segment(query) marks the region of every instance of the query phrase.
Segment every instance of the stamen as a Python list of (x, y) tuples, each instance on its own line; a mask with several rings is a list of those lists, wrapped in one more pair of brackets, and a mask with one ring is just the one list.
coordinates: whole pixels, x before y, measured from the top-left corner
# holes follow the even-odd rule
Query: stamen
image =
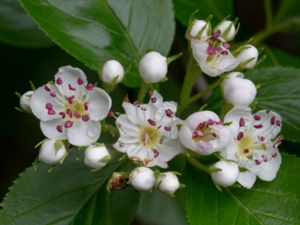
[(194, 131), (192, 135), (192, 138), (199, 138), (204, 137), (204, 133), (198, 130), (199, 131)]
[(260, 165), (261, 163), (262, 162), (256, 159), (255, 162), (256, 165)]
[(157, 158), (159, 155), (159, 151), (155, 149), (153, 149), (154, 157), (155, 158)]
[(267, 162), (268, 160), (266, 156), (265, 155), (261, 155), (261, 156), (263, 160), (263, 162)]
[(239, 141), (244, 137), (244, 133), (243, 132), (239, 132), (237, 136), (237, 140)]
[(217, 39), (218, 41), (219, 36), (220, 38), (221, 32), (222, 31), (218, 30), (211, 35), (211, 39), (216, 41)]
[(48, 115), (55, 115), (56, 112), (54, 111), (56, 110), (50, 109), (48, 111)]
[(87, 91), (88, 90), (92, 90), (94, 87), (95, 86), (91, 83), (88, 83), (86, 86)]
[(73, 94), (73, 96), (67, 97), (67, 100), (69, 104), (73, 104), (72, 103), (75, 97)]
[(222, 44), (224, 48), (229, 49), (230, 48), (230, 44), (227, 42), (223, 42)]
[(157, 99), (156, 97), (151, 97), (150, 101), (152, 102), (150, 103), (156, 103)]
[(276, 121), (276, 117), (274, 116), (272, 116), (270, 120), (271, 125), (275, 125)]
[(279, 153), (273, 153), (272, 156), (274, 158), (276, 158), (278, 154)]
[(115, 113), (112, 111), (111, 110), (108, 114), (109, 119), (110, 118), (114, 118), (115, 117)]
[(169, 126), (163, 128), (167, 131), (171, 131), (171, 127)]
[(47, 84), (45, 86), (44, 84), (44, 89), (49, 92), (51, 91), (51, 90)]
[(165, 113), (167, 117), (173, 117), (174, 114), (172, 110), (171, 109), (167, 109), (166, 111), (165, 109)]
[(239, 126), (242, 127), (246, 126), (245, 125), (245, 120), (241, 117), (239, 122)]
[(88, 111), (89, 103), (90, 102), (85, 102), (84, 105), (85, 110)]
[(56, 96), (55, 92), (51, 92), (50, 95), (52, 97), (56, 97)]
[(75, 89), (71, 84), (68, 84), (68, 86), (69, 90), (74, 91), (76, 91), (76, 87)]
[(254, 125), (254, 128), (258, 129), (263, 128), (263, 125), (261, 124), (256, 124), (258, 125)]
[(68, 120), (68, 121), (65, 122), (64, 126), (65, 128), (69, 128), (73, 126), (73, 121)]
[(56, 130), (60, 133), (64, 132), (63, 131), (63, 127), (61, 125), (57, 125), (56, 128)]
[(59, 114), (62, 118), (63, 120), (65, 118), (66, 114), (63, 112), (59, 112)]
[(59, 76), (56, 81), (56, 84), (61, 85), (63, 82), (61, 78)]
[(72, 110), (68, 108), (66, 111), (67, 114), (70, 118), (71, 116), (72, 118), (73, 114)]
[(262, 142), (265, 140), (265, 137), (261, 136), (258, 136), (258, 140)]
[(75, 113), (74, 116), (74, 117), (78, 119), (82, 117), (81, 116), (79, 113)]
[(156, 122), (153, 120), (151, 119), (149, 119), (147, 120), (150, 125), (155, 126), (156, 126)]
[(228, 51), (225, 50), (221, 52), (221, 55), (228, 55), (229, 54)]
[(259, 115), (254, 115), (254, 119), (257, 121), (259, 121), (261, 118), (261, 116)]
[(45, 108), (48, 110), (53, 109), (53, 105), (50, 103), (46, 103)]
[(90, 119), (88, 114), (82, 116), (82, 120), (86, 122)]
[(80, 78), (78, 78), (77, 81), (78, 84), (81, 85), (85, 82)]
[(206, 125), (205, 122), (201, 122), (203, 123), (199, 123), (199, 126), (198, 124), (197, 129), (201, 129), (205, 128)]
[(276, 120), (276, 126), (280, 127), (281, 126), (281, 122), (278, 120)]
[(249, 153), (249, 149), (244, 149), (243, 152), (244, 154), (248, 154)]

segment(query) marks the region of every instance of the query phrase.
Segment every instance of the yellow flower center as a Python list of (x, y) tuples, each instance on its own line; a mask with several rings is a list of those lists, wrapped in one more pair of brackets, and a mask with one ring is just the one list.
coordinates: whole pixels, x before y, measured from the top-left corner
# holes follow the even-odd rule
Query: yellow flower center
[(140, 131), (140, 136), (139, 134), (140, 140), (145, 146), (145, 147), (152, 148), (156, 147), (160, 140), (160, 134), (159, 130), (155, 127), (149, 126), (144, 126)]
[(254, 138), (249, 135), (245, 135), (245, 136), (240, 139), (242, 140), (239, 140), (237, 145), (238, 147), (238, 152), (245, 157), (251, 157), (253, 151), (258, 150), (266, 150), (267, 148), (265, 144), (264, 143), (260, 143), (258, 140), (252, 139)]

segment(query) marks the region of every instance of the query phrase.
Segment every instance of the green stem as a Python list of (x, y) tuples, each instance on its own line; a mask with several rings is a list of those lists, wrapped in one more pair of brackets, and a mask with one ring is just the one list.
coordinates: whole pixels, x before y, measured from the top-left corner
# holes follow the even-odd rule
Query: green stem
[(187, 105), (186, 103), (190, 96), (194, 84), (201, 73), (199, 66), (197, 64), (193, 58), (194, 57), (190, 57), (188, 63), (187, 71), (184, 78), (183, 87), (182, 86), (180, 97), (178, 110), (179, 112), (183, 110), (183, 108)]
[(207, 94), (214, 89), (221, 83), (222, 79), (219, 79), (213, 83), (202, 91), (188, 99), (186, 103), (187, 105), (192, 103), (201, 98)]
[(272, 5), (271, 0), (264, 0), (264, 5), (266, 20), (266, 28), (267, 30), (271, 28), (272, 26), (273, 16), (272, 9)]
[(144, 101), (145, 96), (148, 90), (148, 88), (149, 86), (144, 82), (143, 81), (139, 91), (138, 96), (138, 101), (139, 103), (143, 103)]
[(189, 156), (186, 158), (189, 163), (198, 169), (206, 173), (210, 174), (209, 168), (196, 159), (192, 157)]

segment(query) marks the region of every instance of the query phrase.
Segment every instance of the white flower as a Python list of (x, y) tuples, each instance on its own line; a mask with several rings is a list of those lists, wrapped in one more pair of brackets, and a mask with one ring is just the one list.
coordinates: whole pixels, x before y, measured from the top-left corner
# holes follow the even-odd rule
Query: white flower
[(196, 39), (192, 39), (191, 42), (192, 52), (195, 59), (203, 72), (212, 77), (218, 76), (225, 72), (231, 71), (237, 67), (240, 61), (235, 57), (234, 57), (230, 51), (230, 46), (224, 39), (220, 37), (220, 31), (217, 31), (207, 38), (202, 40)]
[(240, 46), (241, 50), (239, 53), (236, 57), (239, 59), (240, 63), (239, 67), (240, 66), (243, 69), (252, 69), (256, 65), (259, 53), (258, 52), (257, 48), (252, 45), (250, 45), (248, 44), (241, 47)]
[(100, 168), (104, 167), (111, 158), (111, 156), (106, 147), (104, 144), (96, 144), (89, 146), (85, 151), (85, 156), (84, 161), (87, 166), (94, 168)]
[(31, 99), (33, 92), (34, 91), (28, 91), (22, 95), (20, 99), (20, 105), (21, 109), (25, 111), (26, 112), (30, 113), (32, 112), (31, 107)]
[(175, 115), (177, 108), (177, 103), (173, 102), (163, 102), (162, 96), (158, 92), (154, 91), (148, 104), (132, 104), (127, 102), (123, 102), (123, 107), (126, 113), (119, 116), (116, 121), (116, 126), (118, 127), (120, 134), (118, 141), (113, 145), (118, 151), (126, 153), (130, 159), (141, 161), (144, 165), (149, 167), (154, 166), (158, 166), (164, 168), (168, 167), (167, 162), (172, 159), (175, 155), (180, 154), (183, 150), (178, 139), (178, 132), (177, 125), (181, 122)]
[(150, 169), (146, 167), (136, 167), (129, 175), (129, 184), (131, 184), (134, 188), (135, 189), (139, 191), (148, 191), (152, 189), (155, 185), (156, 181), (156, 178), (154, 172)]
[(102, 68), (101, 79), (104, 82), (111, 84), (115, 84), (119, 83), (123, 80), (124, 76), (124, 69), (123, 67), (118, 61), (114, 60), (110, 60), (106, 62), (105, 63)]
[(164, 79), (166, 76), (168, 68), (167, 58), (161, 55), (161, 54), (157, 52), (152, 51), (147, 53), (146, 53), (142, 58), (139, 64), (139, 71), (141, 76), (146, 83), (155, 83), (160, 81)]
[(41, 120), (40, 123), (41, 130), (46, 137), (61, 140), (67, 139), (72, 144), (78, 146), (87, 146), (94, 142), (99, 138), (101, 129), (99, 122), (107, 116), (111, 106), (111, 100), (108, 94), (103, 90), (94, 86), (86, 81), (86, 76), (80, 69), (69, 66), (61, 67), (55, 76), (55, 84), (49, 83), (37, 89), (33, 94), (31, 100), (31, 108), (34, 115)]
[(172, 195), (177, 191), (180, 186), (180, 183), (176, 175), (172, 172), (166, 172), (161, 174), (160, 174), (157, 180), (158, 187), (160, 190), (161, 191), (166, 193)]
[(208, 32), (210, 27), (210, 24), (203, 20), (194, 20), (192, 24), (192, 26), (189, 33), (192, 38), (196, 38), (200, 39), (205, 38), (208, 36)]
[(231, 122), (229, 127), (234, 136), (232, 142), (220, 152), (224, 159), (234, 161), (238, 163), (239, 167), (246, 169), (246, 171), (239, 173), (238, 182), (245, 187), (250, 188), (253, 186), (257, 175), (261, 180), (270, 181), (275, 178), (281, 163), (281, 158), (278, 147), (281, 142), (281, 138), (277, 136), (281, 129), (281, 117), (275, 112), (264, 110), (258, 112), (253, 115), (251, 113), (251, 109), (243, 107), (235, 107), (225, 115), (225, 122)]
[(229, 41), (233, 40), (236, 34), (236, 31), (235, 26), (233, 22), (229, 20), (224, 20), (226, 21), (222, 21), (215, 29), (215, 31), (220, 31), (221, 34), (220, 35), (224, 40)]
[(61, 161), (66, 157), (67, 153), (66, 149), (62, 141), (57, 140), (53, 139), (47, 139), (47, 140), (43, 142), (40, 149), (38, 158), (39, 160), (48, 164), (55, 164)]
[(180, 130), (180, 134), (179, 135), (181, 143), (187, 148), (191, 150), (196, 152), (201, 155), (208, 155), (219, 150), (227, 145), (229, 140), (231, 136), (228, 128), (221, 122), (219, 118), (214, 112), (210, 111), (202, 111), (194, 113), (187, 118), (184, 122)]
[(216, 184), (221, 186), (223, 187), (227, 187), (232, 185), (237, 181), (239, 174), (239, 169), (237, 163), (233, 162), (225, 161), (226, 160), (221, 160), (219, 161), (213, 165), (213, 169), (217, 169), (220, 171), (212, 172), (211, 175), (212, 179)]
[(253, 82), (247, 79), (245, 79), (243, 74), (239, 72), (235, 72), (228, 74), (226, 78), (223, 83), (223, 91), (224, 97), (226, 101), (234, 106), (249, 106), (254, 100), (256, 96), (257, 91), (255, 86)]

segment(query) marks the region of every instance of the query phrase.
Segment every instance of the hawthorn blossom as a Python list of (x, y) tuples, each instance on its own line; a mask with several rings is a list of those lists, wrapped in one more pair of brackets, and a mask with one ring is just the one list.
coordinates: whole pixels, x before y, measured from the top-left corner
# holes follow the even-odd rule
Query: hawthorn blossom
[(183, 151), (183, 149), (179, 142), (177, 125), (181, 123), (181, 122), (175, 115), (177, 108), (177, 103), (172, 101), (168, 102), (164, 102), (162, 97), (158, 92), (154, 91), (148, 104), (140, 104), (138, 103), (134, 104), (124, 101), (123, 106), (126, 114), (122, 114), (117, 118), (116, 123), (120, 133), (120, 137), (114, 146), (118, 151), (126, 153), (130, 159), (140, 161), (147, 167), (158, 166), (163, 168), (167, 168), (167, 162), (175, 156)]
[(180, 134), (179, 135), (181, 143), (187, 148), (201, 155), (208, 155), (213, 153), (225, 147), (228, 143), (231, 137), (229, 130), (214, 112), (210, 111), (202, 111), (191, 114), (184, 122), (180, 130)]
[(223, 33), (220, 29), (218, 29), (207, 37), (203, 36), (200, 38), (195, 38), (191, 37), (191, 46), (193, 55), (200, 67), (203, 72), (212, 77), (216, 77), (225, 72), (231, 71), (236, 68), (239, 64), (239, 60), (231, 53), (230, 48), (230, 44), (222, 37)]
[(257, 175), (261, 180), (270, 181), (275, 178), (281, 163), (281, 157), (278, 148), (282, 140), (278, 135), (281, 129), (281, 119), (280, 115), (272, 111), (264, 110), (258, 112), (252, 115), (250, 108), (241, 107), (239, 108), (235, 107), (225, 115), (225, 122), (231, 123), (229, 127), (233, 135), (232, 142), (225, 148), (221, 152), (222, 157), (227, 160), (231, 160), (238, 163), (239, 167), (245, 170), (239, 173), (238, 182), (243, 186), (247, 188), (251, 188), (255, 182)]
[(35, 90), (31, 99), (31, 106), (32, 112), (40, 121), (40, 126), (42, 131), (45, 136), (51, 139), (63, 140), (67, 139), (72, 144), (78, 146), (86, 146), (91, 144), (96, 141), (100, 136), (101, 128), (99, 122), (107, 116), (111, 106), (111, 99), (105, 91), (87, 82), (86, 75), (80, 69), (69, 66), (60, 67), (55, 77), (55, 82), (50, 82)]

